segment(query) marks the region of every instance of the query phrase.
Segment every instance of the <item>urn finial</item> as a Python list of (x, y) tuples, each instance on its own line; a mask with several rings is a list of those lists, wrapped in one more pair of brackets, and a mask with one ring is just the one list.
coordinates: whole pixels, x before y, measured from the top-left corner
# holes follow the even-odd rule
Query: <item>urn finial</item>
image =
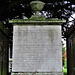
[(37, 20), (41, 19), (45, 19), (45, 17), (39, 14), (39, 10), (40, 12), (44, 7), (45, 3), (41, 1), (32, 1), (30, 4), (32, 10), (35, 11), (35, 14), (31, 16), (30, 20), (31, 19), (37, 19)]

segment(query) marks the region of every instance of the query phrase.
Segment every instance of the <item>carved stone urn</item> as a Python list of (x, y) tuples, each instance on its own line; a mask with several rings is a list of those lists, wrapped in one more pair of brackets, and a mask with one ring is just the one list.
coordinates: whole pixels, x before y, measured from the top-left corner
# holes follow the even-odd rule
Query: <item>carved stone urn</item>
[(31, 16), (30, 20), (31, 19), (38, 19), (36, 20), (41, 19), (45, 19), (45, 17), (39, 14), (39, 10), (40, 12), (44, 7), (45, 3), (41, 1), (32, 1), (30, 4), (32, 10), (35, 11), (35, 14)]

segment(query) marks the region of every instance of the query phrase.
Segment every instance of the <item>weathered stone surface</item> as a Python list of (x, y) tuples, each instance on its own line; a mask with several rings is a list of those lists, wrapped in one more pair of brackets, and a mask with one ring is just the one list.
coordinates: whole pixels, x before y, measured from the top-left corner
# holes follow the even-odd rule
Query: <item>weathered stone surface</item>
[(41, 25), (63, 25), (61, 24), (67, 21), (56, 18), (52, 18), (50, 19), (40, 20), (32, 19), (34, 20), (28, 19), (19, 19), (9, 20), (9, 23), (13, 23), (14, 25), (18, 24), (16, 25), (23, 25), (21, 24), (28, 25), (38, 25), (36, 24)]
[(11, 75), (63, 75), (63, 73), (11, 73)]
[[(54, 25), (56, 26), (48, 25), (39, 26), (41, 25), (31, 26), (27, 25), (29, 26), (20, 25), (22, 26), (15, 25), (13, 28), (13, 56), (12, 71), (15, 72), (55, 72), (53, 73), (58, 72), (62, 72), (62, 56), (61, 41), (61, 26), (60, 26)], [(49, 74), (52, 75), (62, 75), (60, 74)]]
[(43, 20), (47, 19), (43, 16), (39, 14), (39, 10), (40, 12), (43, 8), (45, 4), (44, 2), (40, 1), (32, 1), (30, 4), (30, 5), (33, 11), (34, 9), (35, 13), (35, 14), (31, 16), (31, 18), (29, 19), (35, 20), (33, 19), (38, 20)]

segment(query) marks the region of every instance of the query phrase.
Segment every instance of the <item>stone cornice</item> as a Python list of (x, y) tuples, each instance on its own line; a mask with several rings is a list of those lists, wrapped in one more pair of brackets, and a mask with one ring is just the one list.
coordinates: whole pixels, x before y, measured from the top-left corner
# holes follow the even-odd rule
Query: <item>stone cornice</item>
[(56, 19), (58, 18), (51, 18), (53, 19), (40, 20), (35, 20), (23, 19), (19, 19), (9, 20), (9, 23), (16, 24), (24, 24), (37, 25), (37, 24), (42, 25), (61, 25), (61, 24), (66, 22), (66, 20)]

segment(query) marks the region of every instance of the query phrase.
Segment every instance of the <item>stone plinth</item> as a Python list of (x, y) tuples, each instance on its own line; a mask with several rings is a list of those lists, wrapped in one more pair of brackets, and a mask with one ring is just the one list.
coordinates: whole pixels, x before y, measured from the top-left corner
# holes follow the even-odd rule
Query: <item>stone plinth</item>
[(13, 23), (14, 27), (13, 25), (13, 52), (12, 67), (12, 72), (23, 72), (26, 74), (24, 75), (28, 74), (32, 74), (43, 75), (43, 74), (48, 75), (48, 74), (51, 75), (62, 75), (62, 53), (61, 38), (61, 26), (60, 24), (65, 21), (58, 20), (56, 21), (54, 20), (50, 21), (52, 20), (45, 21), (47, 20), (43, 21), (33, 21), (29, 20), (31, 21), (23, 20), (11, 20), (10, 23)]

